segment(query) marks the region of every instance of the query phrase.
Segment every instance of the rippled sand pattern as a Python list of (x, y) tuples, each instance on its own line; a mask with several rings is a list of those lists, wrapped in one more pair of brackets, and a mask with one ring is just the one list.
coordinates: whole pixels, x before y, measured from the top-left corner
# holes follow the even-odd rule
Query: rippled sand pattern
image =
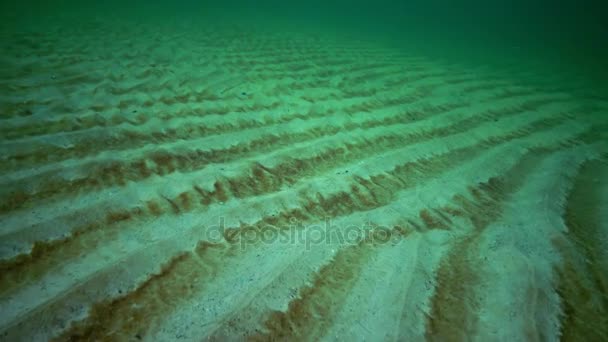
[[(575, 81), (565, 83), (556, 75), (540, 75), (517, 64), (474, 68), (441, 62), (382, 46), (320, 35), (205, 28), (178, 29), (160, 25), (91, 22), (4, 35), (0, 90), (0, 339), (4, 341), (148, 340), (152, 341), (251, 340), (545, 340), (583, 338), (592, 342), (608, 336), (608, 211), (608, 113), (608, 101)], [(309, 239), (285, 239), (295, 232)]]

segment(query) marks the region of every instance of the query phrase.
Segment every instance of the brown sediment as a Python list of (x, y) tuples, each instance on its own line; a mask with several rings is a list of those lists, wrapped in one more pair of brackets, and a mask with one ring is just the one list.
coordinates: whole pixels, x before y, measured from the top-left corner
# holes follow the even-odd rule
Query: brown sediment
[(608, 261), (601, 255), (606, 255), (605, 251), (606, 245), (602, 244), (605, 224), (600, 219), (602, 209), (601, 190), (606, 188), (606, 174), (608, 174), (608, 165), (599, 160), (585, 162), (574, 180), (573, 187), (568, 195), (565, 207), (564, 220), (568, 228), (568, 232), (552, 241), (562, 255), (562, 264), (554, 268), (557, 275), (557, 291), (561, 299), (562, 313), (560, 320), (562, 340), (567, 341), (585, 340), (590, 341), (599, 341), (608, 336)]
[(472, 231), (453, 244), (447, 254), (442, 257), (436, 276), (436, 288), (430, 303), (431, 311), (428, 315), (426, 325), (426, 339), (432, 341), (467, 341), (470, 337), (475, 335), (479, 318), (478, 312), (480, 304), (476, 296), (477, 287), (484, 276), (481, 258), (478, 253), (480, 240), (485, 228), (501, 216), (505, 200), (525, 183), (526, 176), (552, 151), (548, 148), (528, 152), (512, 167), (499, 177), (490, 178), (487, 182), (482, 183), (477, 186), (469, 186), (467, 195), (461, 194), (454, 196), (451, 204), (442, 210), (445, 214), (467, 219), (473, 227)]
[(334, 257), (332, 261), (321, 268), (315, 275), (311, 285), (299, 289), (298, 298), (290, 302), (286, 312), (277, 311), (270, 313), (263, 325), (263, 332), (247, 337), (253, 341), (304, 340), (317, 340), (322, 337), (335, 321), (337, 311), (349, 295), (350, 290), (355, 284), (361, 270), (374, 251), (371, 245), (362, 242), (356, 245), (340, 250)]

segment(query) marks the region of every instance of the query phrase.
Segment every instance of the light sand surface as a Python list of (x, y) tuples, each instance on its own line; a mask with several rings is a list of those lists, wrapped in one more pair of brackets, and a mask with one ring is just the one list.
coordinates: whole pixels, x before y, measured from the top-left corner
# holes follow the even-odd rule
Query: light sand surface
[(595, 342), (608, 336), (608, 218), (608, 100), (579, 78), (537, 71), (524, 62), (480, 65), (452, 63), (382, 43), (310, 31), (275, 31), (194, 23), (130, 23), (118, 19), (41, 25), (3, 38), (0, 97), (0, 341), (84, 340), (148, 341), (255, 340), (548, 341), (578, 338)]

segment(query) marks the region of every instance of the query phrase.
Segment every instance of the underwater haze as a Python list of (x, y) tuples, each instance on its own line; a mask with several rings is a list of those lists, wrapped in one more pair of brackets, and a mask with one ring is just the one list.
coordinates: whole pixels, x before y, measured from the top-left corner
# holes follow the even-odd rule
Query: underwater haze
[(0, 341), (552, 341), (608, 341), (608, 23), (606, 3), (589, 0), (556, 2), (512, 0), (242, 1), (27, 1), (0, 1)]
[[(451, 52), (458, 52), (461, 58), (479, 58), (479, 49), (492, 55), (508, 55), (519, 54), (519, 58), (542, 57), (552, 63), (584, 64), (593, 63), (594, 67), (605, 71), (608, 41), (608, 5), (601, 1), (591, 0), (553, 2), (545, 1), (502, 0), (498, 1), (452, 0), (401, 0), (355, 1), (340, 0), (330, 1), (285, 1), (273, 0), (251, 1), (237, 0), (215, 1), (153, 1), (137, 0), (126, 3), (114, 0), (101, 2), (64, 0), (60, 1), (20, 1), (10, 0), (4, 2), (2, 8), (6, 17), (22, 23), (26, 17), (35, 22), (44, 17), (59, 21), (67, 12), (82, 17), (111, 17), (124, 16), (126, 21), (153, 20), (200, 21), (207, 24), (248, 23), (257, 27), (266, 27), (271, 24), (321, 29), (339, 29), (374, 39), (391, 40), (394, 44), (411, 47), (413, 41), (430, 52), (435, 51), (453, 58), (457, 55), (441, 49), (441, 45), (449, 44)], [(475, 53), (466, 53), (473, 49)]]

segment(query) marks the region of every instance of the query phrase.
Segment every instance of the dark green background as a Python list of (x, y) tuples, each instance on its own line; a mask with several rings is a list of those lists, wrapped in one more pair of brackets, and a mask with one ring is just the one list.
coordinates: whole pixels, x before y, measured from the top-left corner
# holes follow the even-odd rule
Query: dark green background
[[(202, 18), (209, 21), (238, 22), (246, 18), (263, 23), (278, 22), (297, 26), (346, 30), (354, 34), (383, 38), (390, 38), (398, 44), (413, 41), (418, 41), (437, 53), (477, 50), (491, 51), (495, 54), (527, 54), (540, 56), (553, 63), (562, 61), (571, 64), (585, 64), (604, 71), (608, 54), (608, 38), (607, 1), (587, 0), (575, 1), (471, 0), (467, 1), (451, 0), (378, 0), (374, 1), (316, 0), (310, 1), (244, 0), (200, 1), (193, 0), (133, 1), (78, 1), (68, 0), (46, 1), (22, 1), (6, 0), (2, 2), (3, 26), (10, 22), (20, 22), (23, 26), (41, 16), (51, 16), (66, 11), (77, 11), (98, 16), (111, 15), (124, 15), (135, 20), (156, 13), (173, 18)], [(4, 29), (3, 34), (10, 34), (10, 30)]]

